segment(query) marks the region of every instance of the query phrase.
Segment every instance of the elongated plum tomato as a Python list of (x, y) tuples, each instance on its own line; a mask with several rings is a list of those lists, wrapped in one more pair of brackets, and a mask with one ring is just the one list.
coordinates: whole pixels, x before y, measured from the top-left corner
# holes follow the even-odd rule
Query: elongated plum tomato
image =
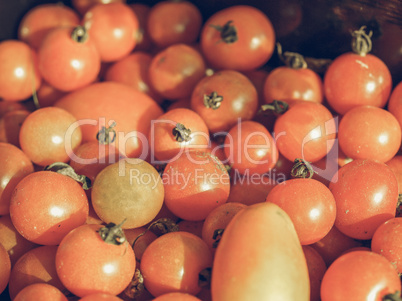
[[(55, 259), (56, 271), (61, 281), (72, 294), (81, 297), (95, 293), (107, 293), (115, 295), (119, 294), (128, 286), (134, 275), (136, 264), (134, 251), (122, 235), (115, 238), (108, 242), (106, 230), (115, 231), (101, 225), (83, 225), (71, 231), (60, 243), (57, 250)], [(107, 238), (102, 237), (103, 232)]]
[(200, 40), (202, 52), (210, 66), (215, 69), (229, 69), (241, 71), (253, 70), (265, 64), (271, 57), (274, 50), (275, 36), (274, 30), (271, 22), (265, 14), (260, 10), (254, 7), (246, 5), (235, 5), (216, 12), (205, 22), (201, 31)]
[(269, 301), (286, 300), (295, 300), (306, 301), (310, 300), (309, 283), (309, 276), (305, 257), (292, 222), (287, 214), (276, 204), (266, 202), (252, 205), (244, 209), (235, 215), (224, 231), (215, 254), (212, 272), (211, 292), (213, 300), (230, 300), (234, 301), (253, 300), (265, 300)]
[(141, 227), (153, 220), (161, 209), (164, 197), (164, 188), (160, 176), (155, 168), (150, 164), (140, 159), (123, 159), (106, 167), (98, 174), (92, 187), (91, 199), (93, 207), (96, 213), (104, 222), (108, 223), (112, 222), (118, 224), (125, 218), (125, 222), (121, 227), (127, 229)]

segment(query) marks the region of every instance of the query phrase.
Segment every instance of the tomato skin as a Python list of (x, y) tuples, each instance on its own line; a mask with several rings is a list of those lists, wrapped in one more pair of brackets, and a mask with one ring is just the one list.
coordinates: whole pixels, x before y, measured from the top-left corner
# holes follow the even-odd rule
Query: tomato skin
[(174, 293), (169, 293), (161, 295), (154, 299), (152, 300), (155, 301), (200, 301), (202, 300), (190, 294), (177, 292), (172, 292)]
[(59, 245), (57, 249), (55, 260), (57, 274), (62, 282), (70, 292), (80, 297), (95, 293), (100, 293), (102, 292), (116, 295), (120, 293), (125, 289), (132, 279), (136, 267), (135, 256), (132, 248), (126, 241), (120, 245), (116, 245), (104, 242), (97, 231), (103, 226), (100, 225), (83, 225), (76, 228), (66, 235)]
[(398, 274), (392, 265), (387, 259), (376, 253), (368, 251), (353, 251), (345, 254), (336, 259), (328, 268), (323, 278), (321, 286), (321, 301), (360, 300), (373, 300), (380, 301), (385, 295), (394, 293), (401, 290), (401, 283)]
[(362, 105), (370, 105), (383, 108), (388, 100), (392, 87), (392, 80), (390, 72), (387, 66), (376, 56), (369, 54), (362, 56), (358, 54), (350, 53), (346, 53), (335, 58), (327, 70), (324, 76), (324, 93), (329, 105), (337, 112), (342, 115), (354, 107)]
[[(263, 12), (254, 7), (246, 5), (235, 5), (223, 9), (213, 14), (204, 24), (201, 31), (200, 42), (202, 51), (207, 61), (212, 68), (221, 70), (224, 69), (231, 69), (241, 71), (246, 71), (256, 69), (266, 63), (271, 57), (273, 53), (275, 44), (275, 33), (271, 22)], [(232, 21), (232, 25), (236, 27), (238, 40), (232, 43), (226, 43), (222, 41), (221, 33), (210, 25), (220, 26), (224, 26), (228, 21)]]
[(321, 282), (324, 275), (327, 269), (327, 267), (323, 259), (319, 253), (312, 247), (307, 245), (303, 245), (303, 250), (306, 260), (308, 268), (310, 281), (310, 301), (320, 301), (320, 292)]
[(387, 105), (387, 110), (393, 114), (397, 119), (402, 129), (402, 82), (398, 83), (392, 91)]
[(398, 199), (398, 185), (397, 180), (393, 172), (385, 163), (369, 160), (356, 159), (340, 168), (331, 181), (329, 187), (335, 198), (337, 215), (335, 222), (335, 226), (343, 233), (353, 238), (366, 240), (371, 239), (377, 227), (387, 220), (395, 217), (396, 210)]
[[(72, 0), (71, 3), (74, 9), (82, 16), (84, 16), (87, 11), (92, 7), (95, 5), (99, 4), (103, 4), (106, 2), (103, 0)], [(107, 3), (116, 3), (114, 2), (122, 3), (126, 3), (126, 0), (108, 0)]]
[(216, 251), (212, 271), (211, 291), (213, 300), (276, 300), (310, 300), (308, 271), (304, 254), (293, 225), (287, 214), (275, 204), (266, 202), (252, 205), (239, 212), (231, 221), (225, 230)]
[(11, 270), (11, 263), (9, 254), (6, 249), (1, 243), (0, 246), (0, 294), (5, 290), (8, 284), (10, 276)]
[(20, 291), (14, 299), (16, 301), (41, 300), (42, 301), (68, 301), (67, 297), (63, 294), (60, 290), (53, 286), (45, 283), (35, 283), (37, 284), (32, 284), (26, 287)]
[(88, 216), (89, 207), (87, 198), (85, 192), (80, 185), (70, 177), (49, 171), (39, 171), (31, 174), (19, 182), (15, 188), (10, 201), (10, 216), (15, 227), (21, 235), (32, 242), (44, 245), (57, 245), (67, 233), (73, 229), (85, 223)]

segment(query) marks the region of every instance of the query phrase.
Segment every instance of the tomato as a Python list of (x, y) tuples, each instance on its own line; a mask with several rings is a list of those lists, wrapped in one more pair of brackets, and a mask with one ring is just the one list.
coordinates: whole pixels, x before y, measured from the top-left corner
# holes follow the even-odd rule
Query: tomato
[(335, 111), (342, 115), (351, 109), (358, 106), (365, 105), (369, 105), (381, 108), (385, 106), (390, 94), (392, 86), (392, 81), (390, 72), (387, 66), (377, 57), (371, 54), (367, 54), (364, 56), (350, 52), (341, 55), (334, 59), (324, 75), (324, 91), (327, 102)]
[(8, 252), (12, 267), (18, 259), (28, 251), (38, 246), (35, 244), (25, 239), (15, 228), (13, 224), (9, 215), (4, 215), (0, 217), (0, 233), (3, 233), (0, 237), (0, 243), (6, 250)]
[(99, 293), (93, 293), (95, 294), (91, 294), (79, 299), (81, 301), (120, 301), (124, 299), (122, 299), (116, 296), (111, 294)]
[(11, 263), (9, 254), (6, 249), (1, 243), (0, 246), (0, 294), (5, 290), (8, 284), (10, 276), (11, 270)]
[(212, 134), (225, 131), (229, 131), (239, 120), (244, 121), (251, 120), (257, 112), (258, 102), (258, 97), (256, 89), (247, 77), (239, 72), (232, 70), (224, 70), (215, 73), (200, 80), (194, 88), (191, 98), (191, 108), (203, 118), (209, 129)]
[(240, 212), (230, 221), (223, 234), (216, 251), (212, 271), (211, 288), (212, 300), (309, 300), (310, 296), (309, 287), (309, 276), (305, 257), (292, 222), (286, 213), (276, 205), (272, 203), (265, 202), (249, 206)]
[[(126, 238), (128, 242), (133, 248), (136, 258), (137, 262), (140, 262), (143, 254), (145, 250), (157, 237), (154, 233), (150, 231), (145, 231), (148, 229), (145, 227), (136, 227), (138, 228), (128, 229), (124, 229), (124, 233)], [(136, 243), (133, 245), (134, 241)]]
[(77, 120), (80, 120), (80, 126), (83, 136), (83, 142), (92, 141), (97, 141), (97, 133), (104, 127), (109, 127), (113, 122), (117, 123), (113, 129), (116, 133), (116, 138), (111, 144), (115, 146), (124, 157), (138, 157), (145, 158), (147, 154), (148, 148), (146, 138), (151, 127), (150, 122), (164, 113), (159, 105), (148, 96), (120, 83), (110, 82), (96, 83), (67, 95), (56, 102), (55, 106), (65, 109), (74, 115)]
[(78, 296), (81, 297), (95, 293), (107, 293), (115, 295), (119, 294), (129, 285), (134, 274), (136, 264), (133, 250), (123, 236), (118, 244), (110, 243), (103, 240), (99, 232), (105, 226), (97, 225), (83, 225), (76, 228), (66, 235), (57, 248), (55, 263), (57, 273), (61, 281), (69, 291)]
[(137, 42), (135, 48), (136, 51), (147, 51), (152, 50), (153, 45), (148, 32), (147, 26), (147, 22), (150, 10), (151, 10), (151, 6), (143, 3), (133, 3), (128, 5), (134, 12), (138, 20), (139, 28), (137, 32), (136, 41)]
[(356, 239), (371, 239), (377, 227), (387, 220), (395, 216), (398, 199), (398, 184), (395, 176), (391, 169), (385, 164), (377, 161), (369, 160), (356, 159), (340, 168), (335, 176), (337, 180), (333, 179), (330, 184), (329, 187), (333, 194), (336, 202), (336, 216), (335, 225), (340, 231), (349, 236)]
[(203, 223), (202, 230), (202, 238), (207, 244), (213, 254), (215, 254), (216, 248), (219, 242), (221, 234), (217, 236), (216, 230), (224, 230), (232, 219), (238, 212), (247, 207), (247, 205), (240, 203), (225, 203), (211, 211), (205, 219)]
[(88, 216), (88, 201), (85, 193), (82, 187), (76, 181), (69, 177), (64, 175), (49, 171), (38, 171), (27, 176), (17, 184), (11, 197), (10, 204), (10, 216), (16, 229), (25, 238), (35, 243), (46, 245), (57, 245), (65, 235), (73, 229), (85, 223)]
[(10, 199), (13, 191), (16, 185), (26, 176), (34, 171), (33, 165), (31, 161), (24, 152), (12, 144), (0, 142), (0, 180), (1, 184), (0, 189), (0, 215), (5, 215), (9, 213)]
[(112, 62), (120, 59), (132, 52), (135, 47), (136, 43), (137, 32), (139, 28), (138, 20), (135, 14), (129, 6), (125, 3), (115, 2), (116, 3), (98, 4), (93, 6), (83, 15), (82, 23), (91, 38), (94, 42), (99, 53), (101, 61), (106, 62)]
[(183, 231), (194, 234), (195, 235), (201, 238), (202, 238), (202, 230), (204, 223), (204, 221), (190, 221), (182, 220), (177, 223), (179, 230), (179, 231)]
[(96, 4), (115, 3), (126, 3), (126, 0), (106, 0), (108, 1), (102, 0), (72, 0), (71, 3), (73, 8), (80, 13), (81, 16), (85, 15), (86, 12), (93, 6), (98, 5)]
[(319, 253), (313, 247), (306, 245), (302, 247), (305, 256), (308, 268), (309, 273), (310, 285), (310, 301), (320, 301), (320, 292), (321, 282), (324, 275), (327, 269), (325, 262)]
[(397, 179), (398, 183), (398, 188), (400, 195), (402, 192), (402, 157), (401, 155), (397, 155), (387, 162), (386, 163), (387, 167), (388, 165), (394, 173)]
[(68, 92), (61, 91), (57, 89), (45, 81), (42, 81), (41, 85), (37, 91), (36, 90), (38, 101), (39, 107), (42, 108), (46, 107), (53, 106), (56, 101), (66, 95)]
[(67, 298), (60, 290), (53, 286), (45, 283), (35, 283), (37, 284), (32, 284), (24, 288), (15, 296), (14, 300), (17, 301), (37, 300), (48, 301), (67, 301)]
[(6, 114), (9, 112), (19, 110), (30, 110), (25, 102), (13, 102), (5, 101), (0, 99), (0, 118), (1, 118)]
[(323, 83), (321, 77), (314, 71), (308, 68), (302, 68), (296, 69), (285, 66), (280, 66), (271, 71), (266, 78), (263, 89), (264, 98), (266, 103), (270, 103), (276, 100), (289, 100), (289, 99), (309, 101), (320, 103), (322, 103), (324, 98)]
[(205, 22), (202, 28), (200, 38), (200, 43), (202, 52), (211, 68), (218, 69), (231, 69), (241, 71), (246, 71), (256, 69), (266, 63), (271, 57), (273, 53), (275, 44), (275, 33), (271, 22), (265, 14), (257, 8), (246, 5), (234, 5), (216, 12)]
[(208, 152), (192, 150), (181, 153), (179, 158), (168, 163), (162, 175), (162, 179), (165, 191), (165, 204), (172, 213), (182, 219), (192, 221), (197, 221), (205, 219), (210, 212), (217, 207), (226, 202), (229, 195), (230, 183), (228, 172), (220, 160)]
[(18, 259), (11, 271), (9, 286), (9, 293), (12, 301), (18, 293), (24, 288), (32, 284), (39, 283), (46, 283), (55, 287), (61, 291), (67, 293), (67, 291), (63, 284), (61, 283), (56, 271), (55, 261), (55, 257), (57, 249), (57, 246), (39, 246), (27, 252)]
[(402, 127), (402, 81), (396, 85), (394, 89), (393, 89), (388, 102), (387, 109), (390, 112), (396, 117), (401, 127)]
[(70, 7), (54, 3), (50, 3), (48, 4), (44, 4), (38, 5), (29, 10), (25, 14), (19, 23), (18, 32), (18, 39), (25, 42), (33, 48), (38, 49), (44, 38), (53, 29), (59, 27), (71, 27), (79, 25), (80, 19), (76, 11), (71, 8)]
[(104, 168), (97, 176), (93, 184), (91, 196), (93, 208), (100, 219), (107, 223), (111, 222), (118, 224), (125, 218), (125, 222), (121, 227), (127, 229), (139, 227), (143, 226), (151, 221), (157, 214), (162, 206), (164, 195), (164, 188), (160, 176), (154, 167), (145, 161), (138, 159), (124, 159)]
[(111, 64), (107, 69), (105, 73), (104, 79), (107, 81), (113, 81), (122, 83), (132, 87), (137, 90), (146, 94), (159, 103), (162, 102), (162, 98), (153, 88), (150, 83), (149, 76), (149, 68), (151, 64), (152, 59), (151, 55), (145, 52), (139, 51), (135, 51), (129, 55)]
[(371, 245), (371, 250), (383, 256), (389, 260), (400, 274), (402, 270), (402, 256), (401, 231), (402, 217), (396, 217), (388, 220), (379, 226), (374, 233), (372, 238)]
[(394, 293), (401, 290), (401, 283), (398, 274), (392, 265), (387, 259), (376, 253), (368, 251), (355, 251), (344, 254), (334, 261), (328, 268), (323, 278), (321, 286), (321, 301), (344, 300), (382, 300), (385, 295)]
[(144, 278), (144, 283), (145, 287), (153, 296), (157, 297), (166, 293), (175, 292), (189, 293), (194, 295), (200, 292), (201, 288), (198, 283), (199, 273), (206, 268), (211, 267), (212, 263), (212, 256), (206, 243), (200, 238), (190, 233), (180, 231), (178, 232), (171, 232), (163, 235), (152, 242), (144, 252), (141, 261), (141, 271)]
[(179, 43), (190, 44), (194, 43), (198, 38), (202, 24), (202, 16), (200, 10), (192, 3), (188, 1), (173, 2), (171, 1), (160, 1), (150, 8), (147, 23), (148, 34), (150, 38), (155, 45), (160, 48), (164, 48), (171, 45)]
[(224, 151), (230, 165), (233, 169), (241, 174), (262, 174), (272, 169), (276, 164), (278, 156), (278, 152), (275, 141), (267, 129), (262, 125), (254, 121), (243, 121), (231, 128), (225, 138), (224, 144), (225, 146)]
[(360, 106), (350, 110), (344, 115), (339, 124), (338, 137), (339, 145), (345, 155), (353, 159), (366, 159), (377, 160), (383, 162), (387, 162), (395, 156), (400, 148), (401, 144), (401, 128), (396, 118), (389, 112), (383, 109), (372, 106)]
[(268, 194), (266, 201), (274, 203), (283, 209), (290, 217), (294, 225), (301, 244), (306, 245), (314, 243), (318, 241), (328, 234), (334, 224), (336, 216), (336, 207), (335, 200), (331, 192), (325, 185), (318, 181), (313, 179), (307, 179), (298, 178), (284, 181), (275, 186)]
[(76, 27), (62, 27), (51, 30), (45, 37), (38, 50), (38, 67), (44, 80), (57, 89), (63, 91), (72, 91), (86, 86), (95, 81), (100, 70), (100, 56), (94, 42), (92, 37), (88, 33), (81, 25)]
[(19, 137), (20, 129), (23, 122), (30, 113), (30, 111), (26, 110), (14, 110), (16, 111), (11, 111), (5, 114), (4, 116), (0, 118), (0, 142), (6, 142), (14, 145), (20, 148)]
[(325, 157), (334, 144), (336, 135), (336, 122), (331, 113), (324, 105), (308, 101), (303, 101), (292, 104), (287, 111), (277, 118), (274, 127), (274, 132), (279, 152), (286, 158), (291, 161), (298, 159), (303, 159), (309, 162), (315, 162)]
[(152, 299), (155, 301), (200, 301), (202, 300), (190, 294), (178, 292), (172, 292), (174, 293), (169, 293), (161, 295), (156, 298)]
[(28, 115), (21, 126), (19, 140), (21, 148), (24, 152), (35, 164), (43, 166), (49, 165), (55, 162), (67, 162), (71, 154), (80, 144), (82, 140), (82, 133), (80, 128), (76, 126), (77, 120), (73, 115), (64, 109), (53, 107), (47, 107), (35, 111)]
[(176, 159), (185, 151), (191, 149), (205, 150), (209, 145), (209, 132), (207, 126), (202, 118), (195, 112), (189, 109), (184, 109), (178, 108), (165, 113), (153, 121), (148, 140), (150, 144), (150, 148), (153, 155), (152, 160), (156, 159), (157, 161), (166, 162)]
[(22, 101), (27, 99), (41, 86), (42, 77), (39, 71), (37, 54), (27, 43), (17, 40), (5, 40), (0, 43), (0, 98), (7, 101)]
[(182, 43), (174, 44), (158, 52), (153, 58), (149, 67), (149, 79), (152, 87), (162, 96), (170, 100), (174, 100), (190, 96), (196, 84), (204, 77), (206, 68), (204, 59), (199, 51), (192, 47)]

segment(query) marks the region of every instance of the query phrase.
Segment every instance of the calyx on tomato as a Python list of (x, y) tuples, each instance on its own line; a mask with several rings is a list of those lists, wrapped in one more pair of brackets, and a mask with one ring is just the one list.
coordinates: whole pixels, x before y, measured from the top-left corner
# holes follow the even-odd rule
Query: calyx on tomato
[(103, 227), (98, 230), (99, 235), (101, 236), (102, 240), (108, 243), (116, 245), (120, 245), (124, 243), (126, 239), (124, 232), (121, 227), (124, 223), (126, 220), (125, 218), (121, 223), (117, 225), (113, 223), (109, 223)]
[(88, 38), (88, 33), (84, 26), (78, 25), (80, 26), (75, 27), (72, 32), (71, 37), (74, 41), (80, 43), (84, 43)]
[(295, 178), (312, 178), (315, 172), (310, 163), (307, 161), (306, 160), (297, 158), (297, 159), (294, 160), (294, 165), (291, 170), (291, 176)]
[(82, 189), (86, 190), (90, 189), (92, 184), (90, 178), (84, 175), (80, 175), (76, 173), (74, 169), (68, 164), (63, 162), (56, 162), (51, 164), (44, 167), (44, 171), (52, 171), (69, 177), (78, 182), (82, 184)]
[(214, 109), (215, 110), (219, 108), (223, 99), (223, 97), (219, 95), (218, 94), (216, 91), (213, 91), (212, 93), (208, 95), (206, 93), (204, 96), (204, 103), (205, 107)]
[(272, 113), (276, 116), (281, 115), (287, 111), (289, 106), (286, 102), (278, 100), (274, 100), (274, 101), (268, 104), (265, 104), (260, 107), (259, 113), (271, 114)]
[(372, 43), (371, 39), (372, 35), (372, 31), (369, 31), (368, 35), (365, 31), (366, 27), (367, 26), (363, 26), (358, 30), (356, 30), (352, 32), (352, 38), (353, 36), (352, 43), (352, 49), (354, 53), (361, 55), (359, 56), (364, 56), (371, 51), (372, 47)]
[(175, 138), (176, 141), (179, 142), (187, 142), (192, 139), (191, 138), (190, 136), (191, 134), (191, 130), (187, 128), (182, 124), (181, 123), (177, 123), (175, 127), (173, 128), (172, 133)]
[(222, 26), (218, 25), (215, 25), (211, 24), (210, 26), (219, 31), (221, 35), (221, 41), (222, 41), (228, 44), (236, 42), (238, 39), (236, 27), (232, 25), (233, 21), (230, 20)]
[(108, 144), (113, 143), (116, 137), (116, 133), (114, 129), (112, 129), (116, 126), (116, 122), (113, 122), (110, 126), (106, 128), (104, 125), (98, 133), (97, 132), (96, 138), (99, 142), (101, 144)]

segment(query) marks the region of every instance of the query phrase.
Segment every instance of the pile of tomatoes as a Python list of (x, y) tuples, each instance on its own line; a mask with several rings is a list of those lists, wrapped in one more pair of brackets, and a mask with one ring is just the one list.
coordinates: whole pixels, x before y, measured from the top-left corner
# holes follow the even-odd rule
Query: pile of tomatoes
[[(330, 61), (305, 58), (300, 54), (283, 50), (277, 39), (278, 31), (262, 10), (248, 5), (233, 5), (215, 12), (205, 21), (198, 7), (187, 1), (161, 1), (153, 5), (129, 4), (124, 1), (72, 0), (71, 6), (44, 4), (33, 7), (20, 19), (18, 38), (0, 41), (0, 289), (2, 300), (211, 300), (215, 301), (272, 300), (401, 300), (402, 246), (402, 217), (399, 210), (402, 185), (401, 127), (402, 123), (402, 83), (394, 83), (387, 64), (371, 53), (371, 33), (364, 25), (352, 31), (352, 49)], [(268, 64), (276, 54), (283, 65), (273, 67)]]

